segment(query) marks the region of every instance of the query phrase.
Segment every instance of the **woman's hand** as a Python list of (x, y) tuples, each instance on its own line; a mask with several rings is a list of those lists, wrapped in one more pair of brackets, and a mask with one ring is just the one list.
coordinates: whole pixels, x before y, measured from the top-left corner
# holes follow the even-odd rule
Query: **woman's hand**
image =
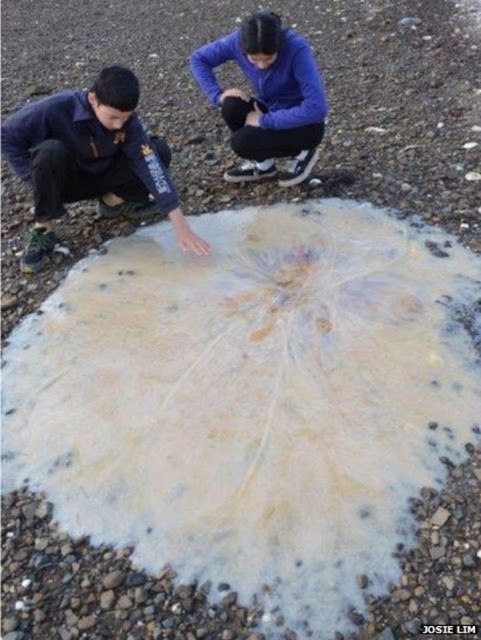
[(246, 118), (245, 125), (248, 126), (260, 127), (260, 118), (263, 112), (259, 108), (256, 102), (254, 102), (254, 110), (248, 113)]
[(236, 88), (232, 88), (225, 90), (222, 94), (220, 98), (220, 100), (221, 104), (225, 98), (228, 97), (237, 97), (247, 102), (249, 102), (250, 98), (242, 89)]

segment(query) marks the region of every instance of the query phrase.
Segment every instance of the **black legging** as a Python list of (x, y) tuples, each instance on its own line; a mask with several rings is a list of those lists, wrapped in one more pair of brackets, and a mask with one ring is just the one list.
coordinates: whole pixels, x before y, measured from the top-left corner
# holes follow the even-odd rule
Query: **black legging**
[[(31, 168), (34, 204), (34, 220), (40, 222), (62, 217), (66, 212), (64, 203), (73, 202), (100, 197), (106, 193), (111, 192), (127, 201), (145, 201), (149, 196), (149, 192), (141, 180), (134, 174), (126, 157), (122, 153), (112, 157), (110, 165), (104, 173), (98, 174), (85, 172), (80, 169), (74, 156), (61, 141), (49, 138), (31, 150), (32, 163)], [(170, 149), (165, 140), (153, 137), (149, 140), (156, 149), (162, 163), (167, 169), (171, 159)]]
[(265, 159), (297, 156), (302, 150), (316, 148), (322, 140), (324, 132), (324, 122), (287, 129), (278, 130), (249, 126), (245, 126), (245, 120), (248, 113), (254, 109), (254, 105), (256, 101), (259, 109), (265, 113), (267, 109), (263, 104), (251, 98), (250, 103), (238, 97), (226, 97), (222, 103), (222, 116), (232, 132), (231, 145), (234, 152), (242, 158), (261, 162)]

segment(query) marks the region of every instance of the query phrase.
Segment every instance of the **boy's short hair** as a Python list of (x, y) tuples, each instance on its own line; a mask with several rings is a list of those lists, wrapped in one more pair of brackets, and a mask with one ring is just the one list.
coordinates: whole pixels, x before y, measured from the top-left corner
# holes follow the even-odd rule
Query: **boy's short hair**
[(133, 71), (122, 66), (114, 65), (102, 69), (92, 88), (100, 104), (114, 108), (120, 111), (126, 112), (135, 110), (138, 104), (140, 93), (139, 81)]

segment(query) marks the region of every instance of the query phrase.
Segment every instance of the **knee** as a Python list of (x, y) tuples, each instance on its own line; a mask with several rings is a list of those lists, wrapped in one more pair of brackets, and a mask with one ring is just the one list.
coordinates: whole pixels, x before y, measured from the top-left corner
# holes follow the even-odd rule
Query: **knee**
[(165, 140), (154, 136), (151, 139), (153, 145), (164, 167), (168, 168), (170, 164), (172, 156), (171, 149)]
[(227, 97), (222, 101), (221, 113), (224, 120), (233, 131), (241, 128), (244, 126), (247, 113), (251, 110), (250, 103), (248, 103), (243, 99), (236, 97)]
[(61, 141), (53, 139), (48, 139), (36, 146), (31, 151), (32, 167), (37, 169), (41, 167), (52, 166), (65, 163), (66, 159), (69, 154), (69, 151)]
[(256, 148), (255, 131), (250, 130), (254, 128), (247, 127), (239, 130), (231, 136), (231, 147), (235, 154), (240, 157), (246, 159), (254, 159), (256, 154)]
[(245, 108), (246, 102), (240, 98), (231, 96), (225, 98), (222, 102), (221, 109), (222, 115), (226, 120), (234, 116), (235, 117), (240, 111), (245, 112)]

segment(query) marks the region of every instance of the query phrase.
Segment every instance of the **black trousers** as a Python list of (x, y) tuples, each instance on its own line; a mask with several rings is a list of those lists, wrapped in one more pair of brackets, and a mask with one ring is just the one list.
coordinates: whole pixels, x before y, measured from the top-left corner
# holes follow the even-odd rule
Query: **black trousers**
[[(98, 198), (107, 193), (111, 192), (125, 200), (142, 202), (148, 199), (149, 193), (142, 181), (133, 172), (125, 156), (121, 154), (114, 156), (107, 170), (100, 174), (84, 172), (79, 166), (74, 156), (60, 140), (48, 139), (31, 150), (32, 163), (31, 168), (34, 204), (34, 220), (40, 222), (58, 218), (66, 214), (65, 203)], [(153, 137), (150, 142), (155, 147), (164, 166), (168, 168), (171, 158), (171, 153), (167, 143), (163, 140)]]
[(303, 150), (310, 149), (317, 147), (323, 139), (324, 131), (324, 122), (288, 129), (276, 130), (250, 126), (245, 126), (245, 120), (248, 113), (254, 109), (254, 105), (256, 101), (260, 110), (266, 113), (268, 109), (262, 104), (252, 98), (249, 103), (237, 97), (226, 97), (222, 104), (222, 116), (232, 132), (231, 145), (235, 154), (243, 158), (260, 162), (267, 159), (295, 156)]

